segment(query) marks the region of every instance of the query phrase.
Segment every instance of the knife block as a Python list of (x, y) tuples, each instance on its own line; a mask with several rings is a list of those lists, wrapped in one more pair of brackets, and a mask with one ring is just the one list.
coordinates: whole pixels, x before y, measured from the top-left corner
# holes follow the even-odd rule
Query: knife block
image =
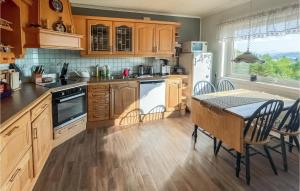
[(35, 83), (42, 83), (42, 74), (36, 73), (34, 73), (32, 74), (33, 80)]

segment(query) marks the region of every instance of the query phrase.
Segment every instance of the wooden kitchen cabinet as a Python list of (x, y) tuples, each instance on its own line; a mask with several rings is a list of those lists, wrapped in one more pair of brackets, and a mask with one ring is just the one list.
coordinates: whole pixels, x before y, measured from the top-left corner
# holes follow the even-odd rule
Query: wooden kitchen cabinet
[(87, 20), (88, 34), (87, 38), (88, 50), (88, 54), (99, 54), (97, 55), (106, 54), (112, 54), (112, 42), (113, 44), (112, 36), (113, 38), (112, 31), (112, 21), (92, 20)]
[(35, 119), (32, 123), (33, 154), (34, 166), (34, 176), (36, 176), (41, 170), (52, 148), (53, 135), (52, 120), (51, 116), (52, 116), (50, 103), (49, 105), (46, 105), (40, 113)]
[(140, 55), (153, 55), (155, 52), (156, 51), (155, 46), (155, 24), (147, 23), (136, 23), (135, 42), (135, 54)]
[(88, 121), (94, 121), (109, 120), (109, 110), (110, 112), (109, 103), (109, 99), (110, 95), (109, 88), (109, 84), (95, 84), (93, 85), (89, 85), (88, 88)]
[(20, 162), (17, 164), (15, 168), (10, 175), (6, 182), (2, 185), (1, 190), (2, 191), (28, 191), (31, 187), (31, 186), (33, 179), (33, 166), (32, 153), (32, 149), (30, 148), (22, 158)]
[(29, 111), (13, 123), (5, 130), (0, 134), (0, 170), (1, 174), (0, 179), (0, 186), (2, 186), (6, 179), (10, 177), (18, 163), (31, 146), (31, 131), (30, 116)]
[(158, 24), (156, 25), (155, 36), (155, 50), (156, 54), (158, 54), (169, 55), (174, 53), (175, 45), (175, 27), (172, 25)]
[(84, 36), (80, 47), (87, 50), (80, 51), (82, 56), (95, 56), (99, 55), (108, 56), (123, 55), (130, 56), (153, 56), (157, 55), (166, 56), (170, 56), (174, 53), (175, 37), (176, 28), (181, 24), (175, 22), (159, 21), (153, 21), (134, 19), (116, 18), (89, 16), (75, 15), (73, 17), (76, 34), (77, 33)]
[(178, 79), (168, 79), (166, 85), (166, 110), (169, 111), (179, 110), (181, 109), (182, 95), (182, 81)]
[(116, 84), (111, 84), (110, 87), (110, 117), (111, 119), (115, 119), (120, 117), (124, 117), (130, 112), (136, 110), (139, 106), (138, 102), (139, 98), (139, 83), (137, 82), (124, 82)]
[(131, 55), (129, 54), (134, 54), (134, 34), (135, 24), (131, 22), (113, 22), (113, 54), (121, 55), (126, 54)]

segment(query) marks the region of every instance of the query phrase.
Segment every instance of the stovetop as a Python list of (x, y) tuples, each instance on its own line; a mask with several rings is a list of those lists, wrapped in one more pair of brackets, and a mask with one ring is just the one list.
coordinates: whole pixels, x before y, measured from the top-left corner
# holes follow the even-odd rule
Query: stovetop
[(54, 82), (48, 83), (39, 83), (39, 85), (49, 88), (54, 88), (61, 87), (74, 84), (82, 82), (81, 80), (77, 79), (59, 79), (59, 80)]

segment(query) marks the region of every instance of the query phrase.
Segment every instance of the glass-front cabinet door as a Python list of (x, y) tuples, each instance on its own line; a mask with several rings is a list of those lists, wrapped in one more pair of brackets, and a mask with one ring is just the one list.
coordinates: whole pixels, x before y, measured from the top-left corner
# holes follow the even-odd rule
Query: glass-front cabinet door
[(116, 54), (133, 54), (134, 52), (134, 40), (133, 36), (134, 34), (134, 23), (126, 22), (113, 22), (113, 53)]
[(113, 22), (109, 21), (108, 21), (88, 20), (88, 54), (111, 54), (113, 49), (112, 46), (113, 46), (112, 41), (112, 23)]

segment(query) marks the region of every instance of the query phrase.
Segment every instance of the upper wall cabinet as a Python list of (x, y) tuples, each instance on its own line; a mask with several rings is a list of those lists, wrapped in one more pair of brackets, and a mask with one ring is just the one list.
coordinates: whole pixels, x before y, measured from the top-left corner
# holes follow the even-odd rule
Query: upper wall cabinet
[(88, 54), (111, 54), (112, 52), (112, 22), (110, 21), (89, 20), (88, 20), (87, 22), (88, 28), (88, 33), (87, 42), (89, 46), (88, 47)]
[(136, 26), (136, 33), (135, 37), (136, 41), (135, 46), (135, 53), (138, 55), (154, 55), (155, 51), (156, 53), (155, 40), (155, 24), (145, 23), (137, 23)]
[(134, 23), (128, 22), (113, 22), (113, 43), (114, 41), (113, 50), (113, 54), (121, 55), (124, 54), (134, 54), (134, 32), (135, 26), (134, 28)]
[(155, 38), (156, 36), (155, 43), (155, 49), (156, 53), (166, 55), (171, 54), (174, 52), (175, 40), (175, 27), (172, 25), (167, 25), (157, 24), (156, 27), (156, 33)]
[(81, 48), (86, 50), (81, 51), (81, 55), (86, 56), (109, 56), (113, 55), (132, 56), (171, 56), (174, 52), (175, 32), (180, 23), (172, 22), (156, 21), (116, 18), (98, 17), (74, 15), (73, 17), (76, 33), (83, 35), (84, 37), (82, 41)]

